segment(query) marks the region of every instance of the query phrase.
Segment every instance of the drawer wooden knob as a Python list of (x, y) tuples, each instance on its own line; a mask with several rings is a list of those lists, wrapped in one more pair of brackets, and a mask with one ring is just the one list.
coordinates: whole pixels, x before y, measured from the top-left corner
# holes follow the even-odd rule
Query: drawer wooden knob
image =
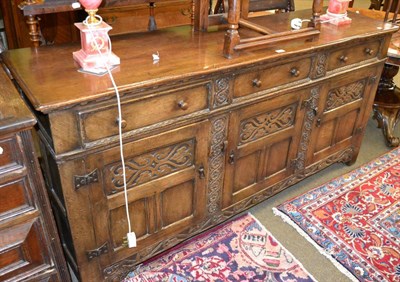
[(0, 145), (0, 155), (3, 154), (4, 151), (2, 147)]
[(182, 100), (178, 102), (178, 107), (183, 110), (187, 110), (188, 108), (188, 103), (186, 103), (186, 102)]
[(295, 77), (298, 77), (300, 73), (300, 71), (296, 68), (292, 68), (290, 71), (291, 75)]
[(344, 55), (340, 56), (339, 60), (344, 63), (346, 63), (348, 61), (348, 57)]
[(252, 83), (254, 87), (259, 87), (257, 88), (261, 87), (262, 83), (261, 80), (257, 79), (254, 79), (252, 82)]
[[(125, 128), (127, 125), (127, 121), (123, 119), (122, 118), (121, 124), (121, 128)], [(119, 118), (117, 118), (115, 122), (118, 127), (119, 124)]]
[(367, 48), (364, 50), (367, 55), (373, 55), (374, 54), (374, 50), (370, 49), (371, 48)]

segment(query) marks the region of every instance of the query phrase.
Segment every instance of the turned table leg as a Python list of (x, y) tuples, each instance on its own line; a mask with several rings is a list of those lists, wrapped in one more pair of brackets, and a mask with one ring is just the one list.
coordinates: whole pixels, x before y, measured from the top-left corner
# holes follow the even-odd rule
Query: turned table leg
[(228, 0), (228, 7), (229, 11), (227, 20), (228, 22), (228, 28), (226, 31), (224, 41), (223, 53), (226, 58), (231, 58), (233, 55), (235, 46), (240, 43), (240, 38), (238, 30), (241, 8), (241, 1), (232, 0)]
[(397, 123), (399, 119), (400, 107), (400, 90), (393, 81), (393, 77), (397, 74), (399, 70), (399, 66), (388, 64), (386, 63), (379, 83), (378, 88), (374, 102), (373, 108), (374, 112), (374, 117), (378, 123), (378, 127), (381, 128), (386, 141), (387, 145), (393, 147), (399, 146), (400, 141), (399, 137), (394, 136), (394, 131)]

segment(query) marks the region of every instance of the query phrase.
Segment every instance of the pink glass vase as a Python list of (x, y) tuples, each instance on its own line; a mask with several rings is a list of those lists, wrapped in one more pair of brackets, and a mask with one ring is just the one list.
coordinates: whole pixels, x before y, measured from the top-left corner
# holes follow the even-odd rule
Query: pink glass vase
[(86, 10), (97, 10), (100, 5), (102, 1), (103, 0), (79, 0), (79, 1), (85, 9)]
[(79, 1), (85, 9), (89, 16), (86, 22), (88, 23), (86, 24), (97, 24), (101, 21), (96, 18), (96, 12), (98, 11), (98, 7), (99, 7), (102, 1), (103, 0), (79, 0)]

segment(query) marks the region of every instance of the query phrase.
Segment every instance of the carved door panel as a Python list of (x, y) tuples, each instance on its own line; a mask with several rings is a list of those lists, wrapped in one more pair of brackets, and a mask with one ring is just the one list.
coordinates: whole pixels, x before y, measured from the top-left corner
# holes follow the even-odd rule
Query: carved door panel
[(286, 178), (292, 174), (291, 162), (296, 156), (300, 137), (300, 133), (304, 111), (301, 106), (302, 100), (309, 95), (309, 90), (303, 89), (245, 107), (231, 114), (228, 133), (227, 160), (222, 203), (223, 209), (227, 208)]
[(131, 226), (137, 237), (137, 248), (127, 248), (123, 243), (128, 231), (120, 153), (118, 147), (88, 157), (87, 164), (88, 171), (98, 169), (99, 184), (91, 187), (91, 207), (97, 247), (92, 251), (97, 256), (98, 251), (102, 254), (92, 260), (99, 260), (102, 268), (138, 253), (138, 257), (154, 254), (162, 248), (168, 247), (178, 243), (179, 233), (183, 238), (189, 230), (204, 219), (206, 206), (206, 190), (207, 154), (209, 130), (209, 121), (199, 123), (124, 144), (124, 148), (128, 204)]
[[(309, 121), (312, 125), (310, 141), (307, 151), (306, 167), (313, 164), (330, 157), (336, 158), (341, 156), (334, 156), (337, 151), (340, 154), (345, 153), (343, 161), (349, 162), (353, 160), (358, 152), (354, 152), (355, 145), (361, 142), (362, 133), (369, 113), (372, 106), (372, 102), (378, 81), (377, 74), (380, 69), (376, 67), (365, 68), (351, 73), (351, 75), (343, 75), (331, 80), (326, 84), (315, 89), (319, 94), (314, 97), (314, 106), (309, 107), (311, 117)], [(343, 150), (348, 150), (347, 154)]]

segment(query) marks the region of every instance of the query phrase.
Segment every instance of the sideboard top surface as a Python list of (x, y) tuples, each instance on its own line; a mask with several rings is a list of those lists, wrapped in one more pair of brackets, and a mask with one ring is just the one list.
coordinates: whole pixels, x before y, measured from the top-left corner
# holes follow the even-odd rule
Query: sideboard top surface
[[(266, 62), (272, 62), (284, 59), (295, 58), (301, 54), (314, 53), (320, 48), (334, 46), (338, 44), (368, 37), (395, 32), (398, 28), (351, 12), (352, 24), (340, 27), (326, 23), (322, 24), (321, 33), (312, 40), (306, 41), (302, 39), (286, 42), (254, 50), (240, 51), (233, 59), (226, 59), (223, 55), (224, 29), (207, 32), (193, 32), (189, 26), (172, 28), (146, 33), (136, 33), (112, 38), (113, 51), (121, 60), (121, 64), (112, 71), (116, 83), (122, 93), (145, 87), (154, 87), (167, 83), (171, 84), (184, 82), (194, 78), (204, 77), (236, 68), (240, 68)], [(45, 113), (93, 101), (112, 98), (115, 96), (109, 76), (105, 75), (101, 77), (78, 72), (78, 66), (72, 58), (72, 52), (80, 50), (79, 44), (63, 45), (9, 50), (2, 53), (3, 59), (12, 74), (22, 88), (35, 109)], [(259, 24), (271, 27), (278, 31), (287, 31), (290, 27), (290, 20), (297, 17), (304, 19), (310, 18), (312, 11), (306, 10), (261, 17), (254, 20)], [(159, 62), (154, 63), (151, 55), (158, 52), (160, 58)], [(241, 29), (241, 36), (246, 36), (246, 30)], [(284, 49), (285, 53), (277, 53), (277, 49)]]

